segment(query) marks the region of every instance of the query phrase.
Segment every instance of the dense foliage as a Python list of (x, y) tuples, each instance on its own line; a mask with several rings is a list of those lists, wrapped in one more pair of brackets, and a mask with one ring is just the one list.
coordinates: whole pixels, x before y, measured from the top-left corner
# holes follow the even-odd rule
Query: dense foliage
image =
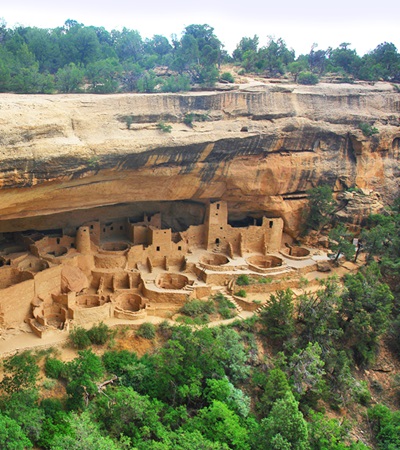
[(242, 72), (254, 72), (270, 77), (292, 74), (295, 81), (304, 84), (316, 84), (320, 76), (328, 73), (333, 74), (340, 81), (348, 82), (355, 79), (400, 82), (400, 55), (394, 45), (386, 42), (379, 45), (372, 51), (361, 57), (344, 42), (337, 49), (318, 50), (315, 44), (308, 54), (296, 56), (282, 39), (270, 39), (268, 45), (260, 47), (258, 36), (242, 38), (231, 56), (223, 49), (223, 45), (209, 25), (188, 25), (179, 39), (176, 35), (170, 40), (161, 35), (155, 35), (150, 39), (143, 39), (137, 31), (126, 28), (108, 31), (104, 27), (86, 26), (73, 20), (67, 20), (64, 25), (53, 29), (18, 26), (9, 29), (4, 22), (0, 24), (0, 92), (37, 93), (62, 92), (66, 93), (81, 92), (105, 93), (122, 92), (174, 92), (190, 90), (191, 84), (212, 85), (219, 79), (224, 82), (233, 82), (234, 78), (230, 72), (219, 73), (220, 63), (229, 62), (241, 67)]
[[(301, 292), (296, 294), (290, 289), (274, 292), (259, 316), (216, 327), (161, 324), (142, 323), (135, 332), (138, 340), (150, 339), (153, 343), (152, 351), (140, 358), (136, 353), (116, 347), (115, 334), (103, 322), (87, 331), (77, 327), (71, 334), (71, 344), (81, 349), (73, 360), (64, 362), (56, 358), (52, 350), (19, 353), (4, 359), (0, 384), (0, 448), (8, 450), (38, 449), (127, 450), (265, 450), (339, 450), (398, 449), (400, 444), (400, 415), (393, 407), (400, 399), (400, 386), (395, 377), (390, 386), (392, 408), (376, 402), (377, 393), (384, 390), (378, 381), (360, 381), (360, 372), (373, 364), (383, 340), (392, 348), (394, 358), (400, 354), (400, 200), (383, 214), (370, 216), (361, 235), (367, 263), (356, 273), (349, 273), (340, 280), (334, 277), (325, 278), (316, 291), (308, 291), (305, 282)], [(228, 311), (234, 306), (223, 294), (216, 294), (208, 300), (190, 300), (181, 308), (181, 315), (191, 318)], [(333, 211), (332, 193), (323, 187), (309, 191), (310, 209), (314, 208), (319, 227)], [(338, 224), (330, 233), (336, 255), (347, 253), (348, 231)], [(365, 436), (355, 441), (352, 431), (362, 417)], [(237, 277), (237, 284), (244, 287), (255, 281), (242, 275)], [(340, 421), (332, 418), (332, 412), (347, 418)], [(42, 369), (47, 379), (39, 379)]]
[[(141, 325), (139, 334), (163, 341), (155, 351), (140, 357), (128, 350), (108, 349), (100, 357), (91, 350), (80, 350), (76, 359), (63, 363), (48, 351), (19, 353), (4, 360), (4, 378), (0, 385), (0, 444), (6, 449), (40, 448), (53, 450), (64, 449), (155, 449), (196, 449), (225, 450), (298, 449), (359, 450), (371, 448), (364, 443), (353, 441), (349, 432), (354, 423), (327, 418), (321, 405), (338, 410), (356, 405), (369, 405), (371, 398), (367, 385), (354, 377), (355, 364), (368, 365), (374, 358), (380, 337), (386, 332), (392, 319), (391, 312), (396, 303), (387, 285), (381, 281), (378, 266), (374, 263), (358, 274), (345, 276), (343, 287), (336, 278), (329, 278), (316, 293), (305, 292), (296, 298), (291, 290), (275, 293), (259, 319), (235, 322), (230, 326), (192, 328), (186, 325), (170, 326), (166, 321), (156, 328)], [(380, 448), (395, 448), (398, 443), (398, 413), (379, 405), (369, 410), (365, 409), (373, 434), (368, 439), (376, 439)], [(99, 324), (89, 336), (108, 336), (108, 345), (114, 345), (107, 325)], [(66, 392), (62, 398), (43, 395), (43, 390), (54, 388)], [(45, 374), (54, 380), (39, 381), (39, 366), (43, 359)], [(269, 357), (258, 353), (260, 347), (256, 340), (261, 340), (264, 348), (269, 348)], [(189, 303), (185, 310), (189, 315), (197, 312), (198, 305)], [(212, 302), (205, 302), (206, 307), (214, 307)]]

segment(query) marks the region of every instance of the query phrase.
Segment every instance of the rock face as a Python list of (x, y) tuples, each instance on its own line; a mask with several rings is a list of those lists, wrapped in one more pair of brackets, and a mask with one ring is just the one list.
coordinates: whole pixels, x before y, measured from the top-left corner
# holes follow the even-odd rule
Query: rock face
[[(231, 220), (242, 220), (247, 217), (282, 217), (288, 234), (296, 235), (307, 189), (322, 183), (329, 184), (338, 192), (354, 187), (377, 191), (383, 200), (390, 201), (399, 193), (400, 125), (400, 96), (389, 84), (377, 83), (373, 85), (320, 85), (311, 87), (292, 85), (249, 85), (232, 92), (216, 92), (181, 94), (149, 94), (23, 96), (0, 94), (0, 232), (20, 230), (74, 227), (101, 214), (105, 217), (127, 216), (164, 209), (175, 212), (175, 228), (179, 230), (179, 223), (201, 223), (204, 206), (209, 200), (221, 199), (227, 202)], [(377, 127), (380, 133), (366, 138), (358, 128), (360, 121)], [(171, 133), (163, 132), (157, 125), (162, 121), (173, 126)], [(194, 120), (191, 126), (184, 123), (186, 114), (194, 114)]]

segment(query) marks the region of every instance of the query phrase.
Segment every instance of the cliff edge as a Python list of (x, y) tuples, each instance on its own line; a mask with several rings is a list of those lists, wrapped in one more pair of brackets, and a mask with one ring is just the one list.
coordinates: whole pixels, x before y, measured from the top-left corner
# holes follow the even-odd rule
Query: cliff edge
[[(329, 184), (338, 192), (355, 187), (377, 191), (383, 200), (390, 201), (400, 192), (400, 94), (388, 83), (343, 85), (323, 84), (312, 86), (265, 84), (241, 85), (236, 91), (175, 94), (56, 95), (0, 95), (0, 232), (60, 227), (67, 217), (69, 225), (74, 225), (93, 208), (116, 207), (146, 202), (190, 201), (201, 204), (213, 199), (221, 199), (227, 202), (231, 216), (239, 220), (248, 214), (283, 217), (286, 231), (293, 235), (297, 234), (301, 210), (304, 205), (307, 189), (322, 183)], [(377, 128), (379, 133), (366, 137), (359, 128), (359, 123), (367, 123)], [(162, 131), (163, 123), (171, 126), (171, 132)]]

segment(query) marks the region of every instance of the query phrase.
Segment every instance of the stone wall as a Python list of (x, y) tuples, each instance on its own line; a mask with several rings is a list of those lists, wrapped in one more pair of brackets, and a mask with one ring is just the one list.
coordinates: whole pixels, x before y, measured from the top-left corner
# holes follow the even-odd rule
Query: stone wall
[(1, 290), (0, 315), (0, 327), (16, 327), (22, 324), (27, 318), (31, 316), (31, 303), (35, 297), (35, 280), (28, 280)]

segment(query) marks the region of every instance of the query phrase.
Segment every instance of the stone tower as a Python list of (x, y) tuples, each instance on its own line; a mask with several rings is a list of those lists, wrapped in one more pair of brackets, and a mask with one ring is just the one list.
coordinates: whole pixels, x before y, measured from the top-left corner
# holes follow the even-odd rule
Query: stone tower
[(88, 226), (83, 226), (78, 229), (76, 236), (76, 247), (79, 252), (83, 254), (90, 254), (91, 252), (91, 247), (90, 230)]

